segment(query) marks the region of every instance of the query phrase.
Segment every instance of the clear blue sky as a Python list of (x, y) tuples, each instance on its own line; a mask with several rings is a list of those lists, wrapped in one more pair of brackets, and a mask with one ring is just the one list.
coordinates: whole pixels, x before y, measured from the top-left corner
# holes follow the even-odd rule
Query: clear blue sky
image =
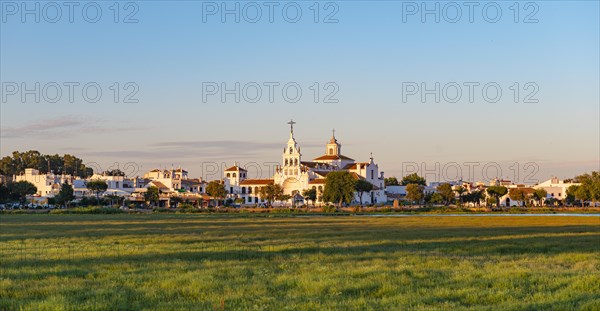
[[(98, 1), (103, 15), (96, 24), (83, 20), (80, 6), (74, 8), (74, 21), (70, 24), (65, 6), (57, 23), (46, 22), (55, 16), (52, 6), (40, 13), (40, 24), (30, 15), (26, 21), (2, 0), (0, 76), (4, 86), (25, 83), (32, 88), (35, 83), (96, 82), (102, 87), (102, 97), (96, 104), (84, 101), (77, 87), (73, 104), (68, 101), (65, 87), (58, 103), (36, 102), (31, 94), (22, 103), (19, 95), (7, 95), (1, 106), (1, 155), (32, 149), (45, 153), (71, 153), (106, 167), (113, 163), (138, 162), (141, 171), (172, 164), (187, 167), (193, 177), (203, 175), (202, 163), (239, 163), (280, 161), (280, 152), (288, 137), (290, 117), (297, 121), (295, 133), (306, 160), (321, 155), (334, 127), (345, 154), (359, 161), (367, 161), (371, 151), (386, 175), (403, 175), (403, 163), (451, 163), (480, 162), (497, 162), (505, 168), (500, 176), (523, 181), (526, 163), (533, 162), (539, 167), (534, 179), (544, 180), (551, 175), (568, 177), (600, 168), (599, 1), (537, 1), (534, 7), (524, 7), (526, 2), (520, 2), (519, 23), (514, 23), (513, 1), (498, 2), (503, 14), (495, 24), (482, 17), (483, 1), (474, 10), (474, 21), (469, 23), (468, 8), (462, 5), (462, 15), (456, 24), (443, 20), (456, 16), (451, 6), (437, 24), (431, 14), (423, 23), (419, 14), (402, 17), (410, 3), (398, 1), (337, 1), (336, 23), (321, 22), (336, 8), (320, 2), (319, 24), (314, 22), (313, 1), (296, 2), (303, 12), (297, 24), (283, 19), (280, 5), (274, 8), (274, 22), (268, 22), (268, 7), (259, 1), (263, 15), (256, 24), (243, 19), (255, 17), (251, 6), (236, 24), (232, 15), (223, 23), (219, 15), (207, 15), (203, 23), (203, 1), (137, 1), (136, 23), (115, 23), (112, 2)], [(285, 102), (276, 88), (275, 102), (269, 103), (264, 85), (262, 101), (255, 103), (211, 96), (203, 103), (202, 82), (233, 83), (298, 82), (304, 95), (297, 103)], [(467, 101), (467, 87), (462, 87), (463, 97), (459, 102), (435, 101), (432, 94), (422, 103), (418, 94), (403, 102), (403, 82), (447, 85), (451, 83), (478, 82), (473, 103)], [(334, 104), (321, 102), (329, 90), (321, 90), (319, 103), (314, 103), (311, 84), (332, 82), (339, 87)], [(121, 90), (118, 103), (113, 103), (112, 83), (136, 83), (138, 103), (123, 103), (123, 97), (133, 89)], [(481, 97), (481, 84), (497, 82), (503, 93), (499, 102), (488, 102)], [(523, 99), (534, 88), (522, 89), (528, 81), (539, 87), (531, 103)], [(121, 22), (134, 8), (121, 3), (119, 18)], [(521, 173), (517, 179), (507, 166), (518, 161)], [(521, 89), (516, 104), (510, 87), (517, 81)], [(537, 23), (522, 23), (530, 13)], [(494, 8), (489, 8), (487, 18), (494, 18)], [(293, 7), (289, 8), (287, 18), (294, 18)], [(438, 2), (442, 10), (448, 2)], [(428, 179), (443, 179), (443, 174)], [(227, 2), (232, 9), (236, 2)]]

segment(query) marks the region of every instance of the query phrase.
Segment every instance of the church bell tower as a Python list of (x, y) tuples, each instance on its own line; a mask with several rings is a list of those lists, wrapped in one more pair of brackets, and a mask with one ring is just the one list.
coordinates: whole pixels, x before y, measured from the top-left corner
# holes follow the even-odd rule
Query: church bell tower
[(296, 122), (292, 120), (288, 123), (290, 126), (290, 137), (287, 143), (287, 145), (284, 149), (282, 155), (282, 165), (281, 167), (284, 175), (292, 177), (293, 176), (299, 176), (300, 172), (301, 160), (301, 154), (300, 149), (294, 137), (293, 127)]

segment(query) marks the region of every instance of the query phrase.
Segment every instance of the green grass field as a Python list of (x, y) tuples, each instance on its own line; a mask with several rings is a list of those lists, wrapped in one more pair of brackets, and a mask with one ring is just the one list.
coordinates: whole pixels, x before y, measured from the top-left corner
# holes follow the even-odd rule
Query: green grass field
[(600, 310), (600, 217), (369, 217), (361, 216), (325, 217), (250, 217), (219, 215), (0, 215), (0, 310), (121, 310), (125, 309), (176, 310), (402, 310), (408, 309), (481, 310)]

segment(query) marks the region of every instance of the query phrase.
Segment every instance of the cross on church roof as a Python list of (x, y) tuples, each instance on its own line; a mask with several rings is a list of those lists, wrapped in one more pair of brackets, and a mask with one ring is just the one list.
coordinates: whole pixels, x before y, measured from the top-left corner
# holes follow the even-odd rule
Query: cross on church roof
[(291, 122), (286, 123), (289, 124), (290, 124), (291, 129), (291, 133), (293, 133), (293, 125), (297, 123), (298, 122), (294, 122), (292, 118), (290, 121)]

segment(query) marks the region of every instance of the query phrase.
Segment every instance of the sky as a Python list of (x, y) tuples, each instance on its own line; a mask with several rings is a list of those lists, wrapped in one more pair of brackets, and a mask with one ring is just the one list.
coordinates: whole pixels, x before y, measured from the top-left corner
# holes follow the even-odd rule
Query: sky
[(474, 181), (500, 177), (530, 184), (554, 176), (565, 178), (600, 169), (600, 10), (598, 1), (500, 1), (493, 2), (329, 1), (203, 1), (73, 2), (1, 1), (0, 5), (1, 157), (16, 151), (36, 150), (48, 154), (75, 154), (97, 169), (120, 168), (136, 176), (157, 167), (184, 167), (193, 177), (218, 178), (218, 170), (237, 162), (249, 168), (251, 177), (268, 178), (289, 136), (289, 119), (295, 120), (294, 133), (306, 161), (323, 154), (333, 128), (342, 147), (342, 153), (358, 161), (368, 161), (371, 154), (386, 176), (401, 176), (415, 172), (432, 181), (461, 179)]

